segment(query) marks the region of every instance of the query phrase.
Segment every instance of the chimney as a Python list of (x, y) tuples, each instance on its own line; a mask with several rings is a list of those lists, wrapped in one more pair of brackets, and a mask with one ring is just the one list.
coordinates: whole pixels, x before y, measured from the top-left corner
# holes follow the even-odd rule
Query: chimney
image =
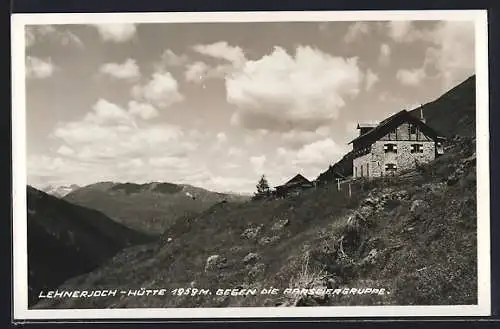
[(426, 121), (424, 117), (423, 112), (422, 106), (421, 104), (420, 111), (420, 120), (424, 123), (426, 123)]

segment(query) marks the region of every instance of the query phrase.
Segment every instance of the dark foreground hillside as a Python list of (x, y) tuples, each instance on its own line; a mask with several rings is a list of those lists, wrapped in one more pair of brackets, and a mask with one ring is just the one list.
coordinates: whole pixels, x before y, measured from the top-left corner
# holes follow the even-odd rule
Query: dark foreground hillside
[(126, 247), (133, 245), (152, 241), (151, 237), (133, 231), (116, 223), (101, 213), (97, 211), (74, 205), (28, 186), (27, 190), (28, 212), (27, 224), (28, 244), (29, 298), (30, 304), (36, 301), (40, 290), (52, 289), (71, 277), (88, 272)]
[(207, 209), (218, 202), (225, 200), (234, 201), (245, 201), (249, 197), (214, 192), (188, 185), (181, 185), (169, 183), (149, 183), (145, 184), (125, 183), (101, 182), (80, 188), (65, 196), (63, 200), (79, 205), (100, 211), (119, 223), (136, 230), (150, 234), (161, 234), (172, 222), (178, 218), (197, 214)]
[[(352, 197), (337, 191), (334, 183), (307, 191), (295, 198), (257, 201), (244, 204), (219, 203), (201, 214), (186, 220), (179, 220), (164, 233), (161, 242), (126, 249), (104, 265), (89, 274), (71, 279), (61, 286), (59, 290), (112, 289), (124, 290), (144, 288), (150, 292), (141, 296), (117, 295), (113, 297), (46, 299), (37, 308), (208, 307), (246, 306), (371, 305), (383, 304), (402, 305), (473, 304), (477, 303), (476, 222), (476, 171), (474, 143), (471, 139), (456, 141), (456, 147), (432, 163), (400, 177), (359, 183)], [(304, 296), (282, 293), (284, 288), (385, 288), (385, 294), (353, 295)], [(281, 290), (275, 295), (217, 296), (217, 289), (271, 288)], [(171, 296), (173, 288), (210, 289), (212, 294), (205, 296)], [(151, 291), (166, 288), (166, 296), (152, 295)]]

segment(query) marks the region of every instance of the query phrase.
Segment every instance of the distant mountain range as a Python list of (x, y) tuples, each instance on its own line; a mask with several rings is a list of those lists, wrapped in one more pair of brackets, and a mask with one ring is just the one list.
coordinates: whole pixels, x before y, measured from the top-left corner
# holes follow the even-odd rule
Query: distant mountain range
[(75, 184), (70, 184), (72, 185), (61, 186), (57, 186), (49, 185), (41, 189), (44, 192), (51, 195), (56, 197), (61, 198), (74, 191), (80, 188), (80, 186)]
[(28, 186), (27, 195), (28, 271), (29, 300), (30, 304), (36, 301), (36, 297), (41, 289), (53, 289), (67, 279), (90, 271), (113, 256), (119, 251), (126, 247), (151, 241), (152, 237), (136, 232), (117, 223), (100, 212), (75, 205)]
[(157, 182), (142, 184), (106, 182), (102, 182), (82, 187), (73, 191), (65, 196), (63, 200), (79, 205), (100, 211), (116, 221), (130, 228), (149, 234), (161, 234), (176, 218), (188, 217), (197, 214), (222, 201), (233, 202), (243, 202), (249, 199), (249, 196), (242, 195), (218, 193), (189, 185), (181, 185), (163, 182)]

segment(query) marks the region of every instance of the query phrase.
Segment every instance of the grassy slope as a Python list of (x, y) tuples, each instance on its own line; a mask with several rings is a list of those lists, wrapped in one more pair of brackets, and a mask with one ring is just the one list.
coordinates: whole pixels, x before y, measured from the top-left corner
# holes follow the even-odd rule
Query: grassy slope
[(28, 212), (28, 248), (30, 301), (34, 301), (35, 295), (42, 289), (51, 289), (56, 287), (68, 278), (88, 272), (126, 247), (140, 243), (150, 242), (151, 238), (133, 231), (118, 224), (97, 211), (74, 205), (64, 201), (28, 186), (27, 190)]
[[(40, 303), (38, 307), (100, 308), (105, 307), (178, 307), (312, 305), (431, 304), (474, 304), (476, 300), (476, 230), (475, 161), (462, 161), (473, 153), (470, 140), (409, 177), (367, 183), (350, 198), (335, 189), (334, 184), (305, 192), (294, 199), (250, 202), (243, 204), (220, 203), (201, 214), (188, 220), (179, 220), (166, 232), (161, 242), (127, 249), (112, 260), (92, 273), (69, 280), (60, 289), (77, 289), (107, 288), (114, 289), (164, 288), (171, 289), (193, 285), (199, 288), (274, 287), (278, 288), (322, 286), (335, 287), (383, 287), (390, 291), (391, 295), (321, 298), (286, 298), (282, 295), (272, 296), (223, 297), (219, 296), (177, 297), (166, 296), (130, 297), (122, 296), (90, 299), (72, 299)], [(215, 254), (227, 257), (227, 264), (221, 269), (205, 272), (204, 268), (208, 257)], [(417, 218), (409, 211), (414, 200), (422, 200), (430, 206)], [(243, 265), (242, 259), (251, 252), (261, 255), (255, 264)], [(255, 238), (242, 237), (245, 229), (262, 226)], [(442, 180), (457, 172), (457, 179), (450, 179), (450, 185)], [(273, 227), (285, 218), (289, 224), (280, 228)], [(366, 198), (376, 199), (375, 206), (367, 206)], [(365, 220), (351, 218), (357, 212), (364, 215)], [(371, 261), (367, 256), (374, 248), (377, 254)], [(340, 236), (345, 236), (342, 246), (342, 254), (339, 241)]]
[[(146, 233), (159, 234), (165, 230), (175, 219), (196, 214), (225, 199), (238, 200), (238, 196), (226, 195), (186, 185), (179, 185), (167, 183), (152, 183), (148, 184), (118, 183), (103, 182), (83, 187), (67, 195), (64, 199), (72, 203), (98, 210), (120, 223), (126, 226)], [(188, 192), (197, 198), (193, 199), (185, 193)]]

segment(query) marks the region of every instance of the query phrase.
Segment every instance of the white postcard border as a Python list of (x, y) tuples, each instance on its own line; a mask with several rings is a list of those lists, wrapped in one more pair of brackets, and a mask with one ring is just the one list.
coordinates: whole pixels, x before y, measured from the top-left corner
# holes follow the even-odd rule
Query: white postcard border
[[(436, 11), (360, 11), (278, 12), (211, 12), (167, 13), (85, 13), (63, 14), (13, 14), (11, 18), (12, 36), (12, 110), (13, 226), (13, 314), (15, 320), (94, 319), (108, 319), (189, 318), (193, 319), (212, 318), (349, 317), (440, 316), (487, 316), (491, 314), (490, 265), (489, 138), (488, 45), (487, 14), (485, 10), (440, 10)], [(255, 307), (233, 308), (182, 308), (98, 309), (42, 310), (28, 310), (27, 266), (26, 147), (25, 122), (25, 43), (24, 26), (32, 24), (53, 24), (146, 23), (239, 22), (282, 22), (299, 21), (303, 22), (324, 21), (388, 21), (390, 20), (466, 20), (475, 22), (476, 98), (477, 186), (477, 204), (478, 237), (477, 241), (478, 261), (478, 305), (430, 306), (337, 306), (305, 307)]]

